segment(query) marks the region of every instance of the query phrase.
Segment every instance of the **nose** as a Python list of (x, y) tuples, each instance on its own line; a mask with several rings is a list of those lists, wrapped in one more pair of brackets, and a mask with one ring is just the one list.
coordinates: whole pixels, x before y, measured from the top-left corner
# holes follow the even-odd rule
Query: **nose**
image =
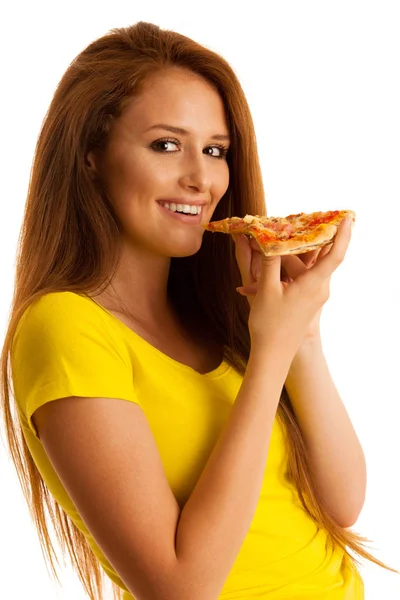
[(207, 159), (210, 160), (205, 154), (201, 154), (201, 156), (196, 155), (184, 164), (184, 173), (180, 179), (180, 183), (185, 187), (193, 187), (203, 193), (209, 189), (212, 184), (212, 180), (209, 167), (206, 163)]

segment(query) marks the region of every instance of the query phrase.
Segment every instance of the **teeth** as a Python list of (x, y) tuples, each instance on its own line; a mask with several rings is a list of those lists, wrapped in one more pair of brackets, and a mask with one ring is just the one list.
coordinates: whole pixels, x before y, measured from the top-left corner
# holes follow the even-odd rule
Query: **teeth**
[(161, 203), (164, 207), (172, 211), (173, 212), (181, 212), (187, 214), (197, 215), (201, 213), (202, 207), (202, 206), (193, 206), (171, 203)]

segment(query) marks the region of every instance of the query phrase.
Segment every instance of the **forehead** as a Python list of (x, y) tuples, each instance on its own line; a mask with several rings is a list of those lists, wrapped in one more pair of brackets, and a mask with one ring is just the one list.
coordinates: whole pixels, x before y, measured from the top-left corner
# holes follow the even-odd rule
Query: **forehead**
[(144, 84), (141, 92), (130, 101), (125, 108), (122, 118), (125, 122), (135, 123), (139, 128), (144, 130), (156, 123), (169, 123), (188, 128), (213, 129), (218, 129), (219, 133), (228, 133), (224, 104), (219, 94), (212, 84), (200, 76), (187, 70), (175, 68), (163, 71), (151, 76)]

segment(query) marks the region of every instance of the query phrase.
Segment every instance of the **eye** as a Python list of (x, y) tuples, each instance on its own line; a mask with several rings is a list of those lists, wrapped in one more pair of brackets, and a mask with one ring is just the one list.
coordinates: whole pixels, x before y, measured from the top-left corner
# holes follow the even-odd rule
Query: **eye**
[(228, 148), (222, 145), (216, 144), (218, 145), (209, 146), (208, 149), (215, 149), (219, 150), (219, 154), (217, 155), (210, 155), (213, 156), (216, 158), (223, 158), (227, 155), (228, 151)]
[(172, 144), (179, 145), (179, 142), (175, 140), (163, 139), (164, 140), (159, 140), (153, 143), (151, 146), (153, 148), (157, 151), (161, 152), (165, 152), (166, 149), (164, 148), (159, 149), (161, 144), (169, 145), (167, 144)]
[[(228, 148), (221, 144), (216, 144), (207, 147), (206, 150), (208, 155), (214, 158), (221, 159), (225, 158), (228, 152)], [(180, 142), (175, 139), (164, 138), (166, 139), (157, 140), (151, 144), (151, 148), (157, 152), (166, 153), (176, 153), (174, 151), (166, 150), (168, 149), (159, 147), (163, 144), (168, 146), (168, 144), (173, 144), (180, 147)], [(211, 149), (215, 149), (219, 150), (219, 154), (210, 154), (209, 151)]]

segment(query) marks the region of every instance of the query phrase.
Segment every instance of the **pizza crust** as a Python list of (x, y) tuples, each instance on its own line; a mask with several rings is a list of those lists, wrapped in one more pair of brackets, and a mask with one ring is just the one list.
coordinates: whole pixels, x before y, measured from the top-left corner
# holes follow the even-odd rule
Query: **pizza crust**
[(289, 239), (275, 242), (261, 244), (258, 239), (257, 232), (248, 232), (248, 235), (254, 238), (262, 253), (266, 256), (297, 254), (308, 252), (331, 243), (336, 235), (338, 227), (335, 225), (329, 225), (323, 224), (308, 233), (302, 233), (297, 240), (296, 235)]

